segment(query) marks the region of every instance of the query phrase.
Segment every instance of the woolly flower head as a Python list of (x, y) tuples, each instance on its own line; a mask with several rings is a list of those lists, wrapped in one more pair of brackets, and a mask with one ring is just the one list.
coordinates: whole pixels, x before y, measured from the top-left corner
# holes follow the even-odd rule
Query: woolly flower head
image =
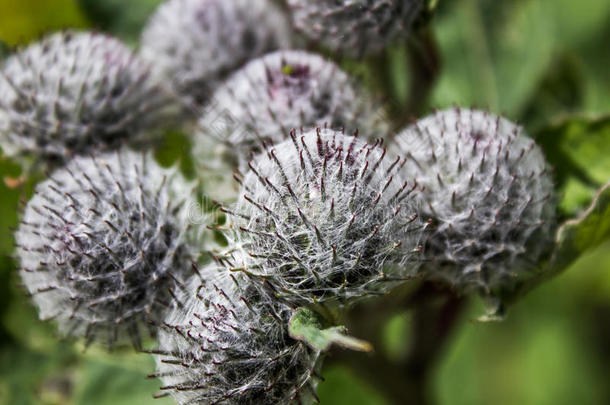
[(0, 75), (0, 143), (5, 153), (11, 155), (29, 155), (46, 160), (65, 160), (73, 154), (85, 154), (93, 151), (115, 148), (124, 140), (132, 140), (144, 129), (152, 125), (152, 121), (162, 107), (166, 107), (168, 99), (161, 89), (150, 81), (147, 66), (119, 41), (105, 35), (85, 32), (65, 32), (52, 35), (32, 45), (6, 60)]
[(27, 205), (16, 235), (17, 253), (21, 268), (20, 273), (40, 312), (41, 319), (55, 319), (64, 335), (85, 336), (87, 343), (98, 339), (109, 345), (129, 339), (137, 347), (147, 322), (160, 322), (164, 310), (163, 303), (168, 303), (172, 293), (191, 272), (197, 246), (190, 244), (187, 210), (190, 206), (191, 185), (185, 183), (175, 170), (162, 169), (147, 156), (128, 151), (123, 151), (90, 158), (76, 158), (65, 167), (54, 172), (49, 179), (38, 185), (34, 196)]
[(279, 142), (286, 138), (291, 129), (327, 124), (335, 128), (344, 127), (348, 133), (357, 130), (376, 138), (383, 138), (389, 130), (380, 109), (365, 96), (350, 77), (336, 65), (318, 55), (300, 51), (278, 51), (252, 61), (230, 78), (215, 93), (210, 106), (199, 122), (200, 131), (196, 139), (194, 154), (201, 161), (210, 161), (202, 157), (210, 154), (210, 140), (217, 142), (216, 151), (226, 159), (245, 168), (251, 151), (261, 147), (262, 142)]
[(421, 120), (395, 138), (400, 153), (405, 154), (407, 158), (402, 170), (417, 179), (425, 188), (418, 196), (425, 214), (435, 220), (436, 230), (427, 243), (426, 255), (430, 262), (426, 272), (428, 277), (448, 280), (461, 290), (478, 289), (488, 292), (497, 287), (509, 287), (516, 277), (524, 276), (533, 270), (537, 261), (552, 242), (555, 208), (552, 180), (542, 152), (534, 141), (524, 135), (522, 128), (503, 118), (481, 111), (456, 108), (440, 112)]
[(284, 16), (270, 0), (169, 0), (160, 6), (150, 20), (142, 35), (141, 44), (141, 53), (154, 67), (159, 74), (171, 81), (175, 90), (187, 104), (201, 105), (205, 102), (211, 90), (229, 73), (251, 59), (270, 51), (290, 46), (290, 33)]
[(377, 144), (372, 145), (336, 131), (318, 129), (296, 136), (262, 153), (250, 163), (250, 170), (242, 181), (242, 198), (231, 208), (226, 210), (233, 219), (235, 244), (251, 255), (243, 270), (251, 276), (263, 278), (276, 290), (276, 294), (291, 302), (301, 303), (346, 301), (386, 292), (395, 284), (409, 277), (415, 266), (423, 230), (413, 199), (418, 192), (416, 183), (402, 180), (396, 173), (398, 160), (388, 161), (384, 150)]
[(288, 0), (296, 28), (305, 36), (331, 49), (350, 56), (362, 57), (367, 54), (377, 53), (384, 49), (390, 42), (407, 36), (411, 25), (422, 9), (424, 4), (424, 0), (321, 0), (317, 1), (303, 0)]
[(314, 375), (321, 366), (320, 353), (289, 337), (287, 329), (292, 310), (266, 295), (262, 290), (238, 275), (233, 276), (220, 266), (213, 263), (201, 270), (204, 282), (201, 286), (197, 277), (192, 279), (188, 293), (178, 298), (183, 300), (167, 317), (159, 338), (159, 349), (153, 352), (157, 355), (157, 375), (164, 385), (162, 389), (172, 395), (178, 404), (277, 405), (307, 405), (315, 403), (317, 379)]

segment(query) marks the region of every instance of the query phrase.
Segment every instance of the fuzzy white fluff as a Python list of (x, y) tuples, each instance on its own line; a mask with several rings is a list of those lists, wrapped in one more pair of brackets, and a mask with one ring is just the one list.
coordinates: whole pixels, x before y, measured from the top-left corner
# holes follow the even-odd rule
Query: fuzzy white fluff
[(38, 158), (64, 160), (74, 154), (82, 154), (117, 147), (122, 141), (133, 140), (144, 129), (156, 122), (159, 109), (167, 105), (168, 99), (161, 89), (149, 80), (148, 67), (135, 56), (127, 47), (117, 40), (102, 34), (69, 31), (52, 35), (30, 46), (5, 61), (0, 77), (0, 144), (7, 155), (32, 155)]
[(276, 289), (278, 296), (295, 303), (332, 302), (343, 303), (372, 295), (385, 293), (392, 287), (410, 277), (417, 267), (420, 244), (425, 229), (413, 200), (419, 190), (417, 184), (410, 180), (404, 180), (397, 174), (398, 160), (390, 161), (381, 147), (332, 130), (318, 129), (299, 134), (292, 133), (292, 138), (264, 151), (251, 162), (250, 169), (243, 180), (239, 201), (227, 210), (231, 215), (234, 243), (250, 255), (244, 271), (254, 277), (260, 277)]
[(321, 366), (320, 353), (289, 337), (287, 329), (292, 310), (271, 297), (240, 275), (232, 275), (222, 266), (213, 263), (201, 270), (203, 285), (198, 277), (194, 277), (187, 292), (179, 297), (183, 305), (178, 306), (167, 316), (164, 327), (159, 334), (159, 348), (155, 351), (157, 362), (157, 375), (163, 383), (162, 390), (169, 392), (178, 404), (275, 405), (309, 405), (315, 402), (315, 390), (318, 380), (314, 374)]
[(295, 26), (304, 36), (342, 54), (359, 57), (380, 52), (392, 41), (406, 38), (409, 34), (412, 23), (419, 14), (424, 5), (424, 0), (320, 0), (316, 1), (304, 0), (288, 0)]
[(170, 81), (174, 89), (188, 105), (200, 105), (206, 102), (212, 89), (227, 75), (249, 60), (270, 51), (290, 46), (290, 31), (285, 17), (270, 0), (169, 0), (161, 5), (145, 27), (141, 41), (141, 53), (145, 59), (150, 61), (154, 69), (162, 77)]
[(231, 166), (244, 170), (252, 152), (262, 149), (263, 143), (278, 143), (288, 138), (289, 130), (327, 125), (336, 129), (344, 128), (345, 132), (350, 134), (357, 130), (374, 139), (385, 138), (389, 130), (382, 109), (344, 72), (335, 64), (318, 55), (301, 51), (278, 51), (252, 61), (233, 75), (215, 92), (209, 105), (199, 122), (199, 130), (194, 142), (194, 155), (204, 171), (209, 168), (210, 162), (219, 161), (217, 169), (225, 168), (225, 172), (231, 172)]
[(91, 158), (76, 158), (65, 167), (54, 172), (49, 179), (38, 185), (34, 196), (27, 205), (20, 225), (16, 233), (17, 253), (21, 268), (20, 274), (38, 309), (41, 319), (55, 319), (62, 334), (85, 337), (87, 343), (97, 340), (109, 345), (130, 340), (135, 346), (139, 346), (142, 333), (146, 331), (148, 321), (159, 323), (173, 291), (192, 273), (192, 260), (196, 260), (199, 249), (197, 231), (188, 227), (187, 209), (190, 205), (193, 185), (185, 182), (174, 169), (162, 169), (152, 160), (152, 156), (124, 150)]
[(476, 289), (488, 292), (497, 288), (508, 288), (518, 277), (525, 277), (536, 269), (536, 262), (552, 243), (555, 220), (555, 200), (553, 196), (553, 184), (548, 166), (539, 147), (525, 135), (522, 128), (503, 118), (483, 111), (455, 108), (436, 113), (417, 122), (396, 137), (397, 151), (407, 157), (401, 171), (406, 175), (415, 177), (425, 190), (418, 195), (425, 215), (434, 219), (436, 228), (426, 247), (426, 254), (429, 261), (425, 275), (431, 278), (447, 280), (461, 291)]

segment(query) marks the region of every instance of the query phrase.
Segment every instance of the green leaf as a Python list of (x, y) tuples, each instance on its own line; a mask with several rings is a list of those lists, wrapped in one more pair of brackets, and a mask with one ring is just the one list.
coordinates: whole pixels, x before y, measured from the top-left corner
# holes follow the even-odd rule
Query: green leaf
[(544, 281), (554, 277), (567, 269), (579, 259), (583, 254), (596, 248), (606, 241), (610, 239), (610, 182), (598, 192), (590, 208), (577, 219), (570, 220), (563, 224), (557, 232), (555, 249), (549, 262), (542, 271), (532, 280), (527, 281), (518, 288), (514, 292), (505, 302), (512, 302)]
[(594, 249), (608, 239), (610, 239), (610, 183), (608, 183), (597, 194), (592, 205), (580, 218), (568, 221), (559, 230), (557, 236), (557, 246), (549, 267), (551, 273), (555, 272), (559, 272), (568, 267), (586, 251)]
[(439, 1), (438, 12), (433, 24), (441, 48), (444, 70), (433, 96), (433, 105), (440, 108), (448, 107), (456, 103), (463, 106), (483, 106), (516, 120), (526, 113), (542, 82), (557, 61), (556, 55), (568, 54), (583, 71), (578, 72), (579, 87), (585, 89), (579, 104), (579, 111), (603, 113), (610, 102), (610, 78), (607, 74), (607, 67), (610, 62), (610, 55), (607, 51), (607, 39), (610, 29), (605, 22), (610, 16), (610, 3), (606, 0), (544, 0), (511, 2), (492, 0)]
[(564, 212), (573, 212), (582, 208), (588, 204), (597, 189), (610, 179), (610, 114), (597, 118), (591, 118), (579, 116), (573, 116), (565, 118), (541, 129), (533, 136), (543, 149), (548, 160), (554, 168), (557, 185), (564, 195), (561, 207)]
[(179, 163), (182, 174), (189, 179), (195, 178), (194, 162), (191, 153), (191, 142), (189, 136), (178, 130), (169, 130), (164, 135), (159, 144), (155, 148), (155, 159), (164, 167), (170, 167), (177, 163)]
[(533, 95), (522, 110), (521, 119), (528, 132), (532, 133), (533, 129), (541, 127), (556, 117), (578, 112), (584, 101), (585, 90), (583, 81), (584, 71), (581, 61), (572, 53), (566, 52), (555, 57), (539, 83)]
[(369, 352), (373, 350), (371, 344), (367, 342), (345, 335), (346, 328), (342, 326), (335, 327), (331, 327), (323, 329), (323, 322), (321, 317), (314, 311), (306, 308), (300, 308), (292, 316), (289, 323), (289, 333), (291, 337), (307, 344), (315, 350), (326, 351), (334, 344), (338, 345), (345, 348), (357, 351)]
[(505, 1), (461, 0), (449, 5), (442, 1), (438, 8), (447, 7), (446, 12), (440, 15), (434, 26), (441, 47), (444, 66), (444, 70), (433, 95), (433, 105), (440, 107), (447, 107), (456, 103), (463, 106), (477, 105), (487, 107), (496, 112), (504, 112), (510, 117), (514, 117), (529, 98), (539, 78), (543, 75), (551, 61), (554, 39), (552, 35), (553, 29), (553, 20), (545, 16), (547, 2), (536, 1), (520, 2), (518, 7), (508, 7)]

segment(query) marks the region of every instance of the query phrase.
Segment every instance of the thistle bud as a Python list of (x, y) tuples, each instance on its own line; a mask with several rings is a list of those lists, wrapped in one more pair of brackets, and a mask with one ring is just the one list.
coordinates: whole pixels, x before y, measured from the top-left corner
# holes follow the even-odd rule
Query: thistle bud
[(434, 220), (435, 229), (426, 245), (425, 254), (429, 262), (424, 271), (425, 277), (446, 280), (461, 291), (476, 289), (488, 292), (496, 288), (510, 287), (517, 278), (525, 277), (536, 269), (537, 262), (552, 244), (555, 219), (555, 200), (553, 194), (553, 184), (548, 166), (540, 149), (533, 140), (527, 138), (522, 128), (503, 118), (481, 111), (457, 108), (439, 112), (419, 121), (397, 136), (395, 140), (399, 153), (407, 156), (401, 172), (415, 177), (425, 190), (417, 196), (425, 214)]
[(277, 405), (310, 405), (317, 401), (315, 390), (318, 380), (315, 376), (321, 365), (320, 353), (301, 342), (292, 339), (288, 332), (288, 323), (293, 310), (270, 297), (262, 290), (238, 275), (231, 275), (213, 263), (202, 269), (203, 284), (195, 277), (187, 294), (177, 300), (183, 300), (167, 317), (160, 334), (159, 349), (154, 351), (157, 359), (157, 375), (163, 383), (162, 391), (169, 392), (178, 404)]
[(114, 149), (124, 141), (135, 142), (144, 140), (143, 130), (158, 122), (159, 111), (168, 105), (168, 98), (159, 87), (150, 81), (147, 65), (142, 62), (125, 46), (117, 40), (102, 34), (70, 31), (49, 36), (7, 59), (0, 74), (0, 142), (5, 154), (18, 157), (26, 155), (48, 162), (63, 162), (73, 155), (81, 155), (96, 151)]
[(390, 43), (396, 40), (406, 38), (409, 34), (412, 23), (423, 9), (424, 0), (376, 0), (364, 1), (342, 0), (321, 0), (317, 1), (301, 0), (288, 0), (296, 29), (306, 37), (334, 51), (350, 56), (360, 57), (370, 54), (379, 53)]
[(326, 129), (317, 129), (298, 135), (293, 131), (291, 139), (268, 149), (256, 157), (250, 164), (250, 170), (243, 179), (240, 200), (226, 212), (231, 213), (234, 244), (250, 254), (244, 270), (251, 276), (264, 278), (274, 288), (278, 296), (295, 303), (344, 302), (386, 292), (394, 285), (410, 278), (416, 267), (424, 225), (413, 202), (420, 189), (414, 181), (401, 179), (397, 172), (398, 160), (388, 160), (384, 149), (377, 144), (372, 144)]
[(42, 320), (55, 319), (63, 335), (84, 336), (87, 343), (97, 340), (110, 346), (130, 340), (136, 347), (140, 346), (142, 332), (161, 321), (172, 296), (191, 272), (199, 247), (196, 242), (198, 238), (188, 225), (187, 216), (193, 185), (186, 183), (174, 169), (162, 169), (148, 156), (129, 151), (122, 151), (98, 156), (76, 158), (65, 167), (54, 172), (49, 179), (38, 185), (34, 196), (27, 205), (16, 234), (17, 254), (21, 267), (20, 273), (27, 289), (32, 295)]
[(358, 130), (375, 138), (384, 138), (389, 130), (384, 120), (384, 116), (380, 108), (370, 101), (356, 83), (335, 64), (318, 55), (300, 51), (278, 51), (253, 61), (234, 74), (215, 92), (210, 106), (199, 122), (200, 130), (195, 143), (195, 156), (205, 155), (208, 148), (207, 142), (197, 142), (207, 136), (226, 146), (224, 154), (230, 154), (230, 160), (245, 168), (250, 157), (250, 152), (261, 148), (263, 142), (277, 143), (287, 138), (291, 128), (312, 128), (318, 125), (327, 125), (332, 128), (343, 129), (349, 133)]
[(267, 52), (290, 46), (290, 30), (283, 14), (270, 0), (169, 0), (161, 5), (145, 27), (141, 41), (141, 55), (152, 64), (155, 71), (163, 78), (170, 81), (174, 90), (188, 106), (199, 106), (205, 103), (211, 92), (226, 75), (251, 59)]
[(193, 153), (203, 181), (215, 198), (222, 200), (233, 200), (237, 191), (230, 188), (232, 178), (226, 175), (236, 169), (245, 170), (253, 152), (261, 151), (263, 143), (277, 143), (287, 139), (291, 128), (312, 128), (319, 124), (339, 129), (343, 128), (349, 133), (358, 130), (377, 139), (386, 137), (389, 131), (382, 109), (372, 101), (356, 83), (336, 65), (318, 55), (300, 51), (279, 51), (252, 61), (234, 74), (215, 92), (211, 102), (199, 122), (199, 130), (194, 140)]

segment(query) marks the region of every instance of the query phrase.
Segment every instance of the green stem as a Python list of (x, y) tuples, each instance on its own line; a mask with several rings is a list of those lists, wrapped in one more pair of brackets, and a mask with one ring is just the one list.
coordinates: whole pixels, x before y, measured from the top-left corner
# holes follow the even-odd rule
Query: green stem
[[(465, 299), (457, 297), (446, 290), (440, 289), (431, 284), (425, 283), (416, 292), (403, 299), (403, 310), (406, 306), (414, 311), (414, 323), (412, 343), (407, 357), (402, 361), (388, 359), (378, 352), (366, 355), (340, 350), (332, 350), (329, 362), (337, 362), (347, 365), (362, 379), (375, 387), (393, 405), (429, 405), (434, 403), (430, 390), (429, 381), (431, 372), (459, 321)], [(373, 304), (358, 306), (351, 313), (348, 320), (351, 334), (375, 343), (374, 347), (381, 347), (381, 332), (385, 323), (394, 312), (386, 310), (397, 306), (387, 305), (396, 299), (391, 296)]]
[[(427, 27), (423, 27), (407, 41), (407, 55), (410, 68), (411, 81), (410, 82), (409, 97), (407, 101), (406, 111), (413, 116), (418, 116), (422, 114), (428, 106), (430, 96), (441, 70), (441, 60), (436, 39), (431, 29)], [(402, 124), (406, 124), (408, 117), (402, 116)]]

